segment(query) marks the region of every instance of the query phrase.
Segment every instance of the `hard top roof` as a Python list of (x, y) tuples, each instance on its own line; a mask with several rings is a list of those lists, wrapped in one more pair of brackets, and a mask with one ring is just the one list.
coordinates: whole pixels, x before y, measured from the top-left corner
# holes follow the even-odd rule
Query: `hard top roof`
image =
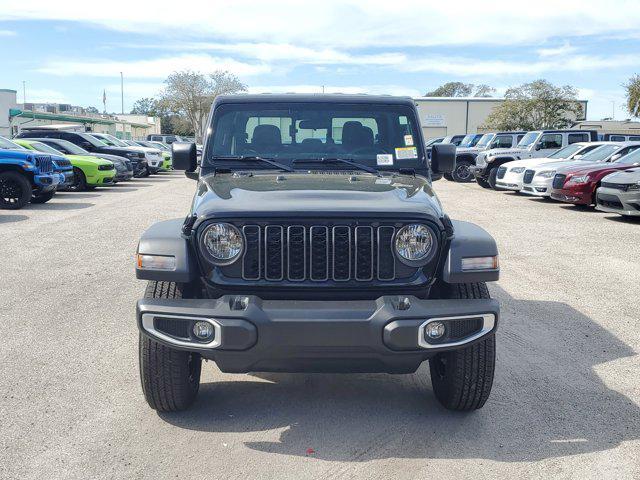
[(398, 104), (414, 106), (415, 102), (411, 97), (384, 95), (352, 94), (301, 94), (297, 93), (275, 94), (264, 93), (262, 94), (245, 94), (219, 95), (215, 100), (214, 104), (235, 103), (286, 103), (290, 102), (301, 103), (350, 103), (369, 104), (373, 103), (382, 104)]

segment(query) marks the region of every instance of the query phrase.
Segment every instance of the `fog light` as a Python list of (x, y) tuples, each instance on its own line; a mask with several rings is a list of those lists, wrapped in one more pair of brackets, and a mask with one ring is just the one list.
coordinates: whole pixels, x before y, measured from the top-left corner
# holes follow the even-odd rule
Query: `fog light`
[(193, 333), (198, 339), (203, 340), (209, 340), (213, 338), (214, 332), (214, 326), (208, 322), (202, 321), (197, 321), (193, 326)]
[(425, 334), (426, 338), (434, 340), (442, 337), (445, 333), (445, 327), (444, 323), (437, 321), (428, 323), (425, 327)]

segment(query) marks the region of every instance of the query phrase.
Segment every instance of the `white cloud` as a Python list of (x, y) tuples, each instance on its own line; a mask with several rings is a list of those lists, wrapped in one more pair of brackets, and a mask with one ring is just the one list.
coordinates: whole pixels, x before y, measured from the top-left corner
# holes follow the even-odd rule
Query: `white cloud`
[(10, 30), (0, 30), (0, 37), (4, 37), (15, 36), (17, 35), (17, 32)]
[(324, 48), (386, 47), (486, 44), (501, 45), (532, 44), (558, 37), (568, 38), (589, 35), (623, 35), (635, 32), (640, 21), (640, 11), (635, 1), (611, 0), (604, 9), (600, 0), (539, 0), (533, 8), (524, 10), (514, 7), (513, 1), (497, 0), (488, 9), (485, 3), (467, 0), (453, 4), (439, 0), (406, 0), (401, 5), (387, 0), (327, 0), (311, 6), (291, 0), (234, 0), (193, 0), (182, 2), (178, 8), (150, 8), (143, 2), (112, 0), (107, 8), (86, 8), (86, 1), (76, 0), (55, 3), (48, 0), (23, 0), (5, 5), (0, 13), (0, 20), (32, 19), (67, 20), (93, 23), (117, 30), (132, 31), (179, 38), (209, 37), (232, 41), (260, 42), (268, 38), (270, 42), (305, 46), (320, 45)]
[(204, 54), (192, 54), (141, 60), (130, 60), (126, 61), (108, 60), (103, 61), (68, 59), (50, 60), (36, 70), (42, 73), (60, 76), (70, 76), (119, 77), (121, 71), (125, 77), (134, 78), (164, 78), (173, 71), (184, 70), (188, 69), (205, 73), (211, 73), (217, 70), (228, 70), (242, 77), (266, 73), (270, 71), (271, 67), (265, 64), (253, 64), (241, 62), (233, 59), (214, 57)]
[[(72, 103), (67, 96), (63, 93), (59, 91), (51, 89), (32, 89), (27, 86), (26, 91), (26, 101), (29, 103)], [(22, 101), (22, 96), (20, 91), (19, 97), (19, 101)]]
[(398, 85), (376, 85), (346, 86), (298, 84), (300, 85), (255, 86), (249, 86), (249, 93), (332, 93), (355, 94), (381, 94), (416, 97), (421, 95), (421, 91), (417, 89)]
[(546, 57), (565, 56), (576, 51), (576, 47), (571, 46), (569, 43), (566, 42), (562, 45), (557, 47), (545, 48), (538, 49), (537, 52), (540, 57)]

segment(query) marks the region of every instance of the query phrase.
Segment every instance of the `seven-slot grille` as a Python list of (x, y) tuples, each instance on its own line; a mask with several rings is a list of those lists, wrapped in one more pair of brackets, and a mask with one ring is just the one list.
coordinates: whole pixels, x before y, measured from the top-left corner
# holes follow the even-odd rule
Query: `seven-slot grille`
[(507, 167), (504, 167), (502, 166), (498, 168), (497, 173), (497, 178), (500, 179), (504, 178), (505, 175), (507, 171)]
[(339, 282), (355, 281), (362, 282), (375, 280), (390, 281), (396, 278), (395, 259), (392, 241), (396, 230), (394, 226), (313, 225), (244, 225), (242, 229), (245, 239), (245, 250), (242, 260), (242, 276), (244, 280)]
[(566, 177), (566, 175), (562, 174), (556, 174), (553, 180), (553, 184), (552, 185), (554, 189), (561, 189), (563, 188)]
[(50, 157), (41, 155), (35, 155), (35, 163), (41, 173), (49, 173), (53, 172), (53, 163)]
[(535, 170), (526, 170), (523, 179), (523, 183), (528, 184), (530, 184), (532, 181), (535, 174)]

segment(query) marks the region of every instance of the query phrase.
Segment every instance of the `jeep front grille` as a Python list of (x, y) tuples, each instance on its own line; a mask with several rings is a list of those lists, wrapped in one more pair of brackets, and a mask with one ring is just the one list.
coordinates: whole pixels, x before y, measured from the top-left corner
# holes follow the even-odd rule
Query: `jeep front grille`
[(526, 184), (530, 184), (532, 181), (535, 174), (535, 170), (532, 170), (528, 169), (527, 171), (526, 169), (523, 179), (523, 183)]
[(54, 167), (53, 162), (49, 156), (41, 155), (35, 155), (35, 163), (41, 173), (49, 173), (53, 172)]
[(300, 282), (304, 281), (321, 282), (329, 281), (340, 282), (354, 281), (365, 282), (374, 280), (389, 281), (396, 279), (396, 261), (392, 243), (396, 227), (392, 226), (314, 225), (255, 225), (249, 224), (242, 227), (245, 240), (245, 250), (242, 261), (242, 279), (247, 280), (287, 281)]

